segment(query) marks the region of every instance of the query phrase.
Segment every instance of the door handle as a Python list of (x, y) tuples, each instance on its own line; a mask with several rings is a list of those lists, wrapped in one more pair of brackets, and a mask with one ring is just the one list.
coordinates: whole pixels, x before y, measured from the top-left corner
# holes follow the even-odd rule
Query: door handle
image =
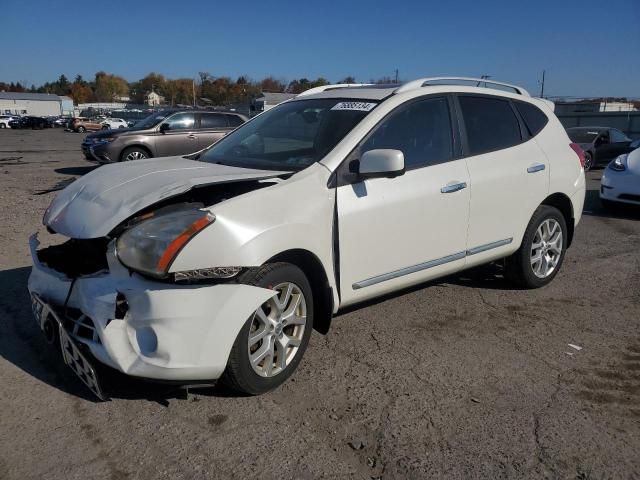
[(544, 165), (546, 164), (536, 163), (531, 165), (527, 168), (527, 172), (530, 173), (534, 173), (536, 172), (545, 170), (546, 166)]
[(186, 137), (189, 139), (192, 139), (193, 140), (197, 138), (196, 135), (192, 134), (190, 134)]
[(451, 193), (456, 192), (463, 189), (467, 187), (467, 183), (465, 182), (457, 182), (455, 183), (450, 183), (444, 186), (440, 189), (441, 193)]

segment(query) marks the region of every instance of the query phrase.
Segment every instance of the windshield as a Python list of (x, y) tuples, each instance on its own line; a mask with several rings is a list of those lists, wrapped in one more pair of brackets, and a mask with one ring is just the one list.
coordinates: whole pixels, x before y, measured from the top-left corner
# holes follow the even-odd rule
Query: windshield
[(601, 132), (600, 131), (584, 129), (575, 130), (569, 129), (567, 132), (572, 142), (577, 143), (593, 143), (598, 136)]
[(377, 102), (365, 101), (347, 101), (339, 99), (315, 99), (286, 102), (264, 113), (228, 135), (204, 152), (198, 160), (202, 161), (246, 168), (274, 170), (299, 171), (322, 159), (343, 138), (372, 110), (377, 106)]
[(161, 122), (161, 121), (172, 113), (172, 111), (158, 111), (143, 119), (135, 123), (135, 129), (146, 129), (151, 128), (155, 126)]

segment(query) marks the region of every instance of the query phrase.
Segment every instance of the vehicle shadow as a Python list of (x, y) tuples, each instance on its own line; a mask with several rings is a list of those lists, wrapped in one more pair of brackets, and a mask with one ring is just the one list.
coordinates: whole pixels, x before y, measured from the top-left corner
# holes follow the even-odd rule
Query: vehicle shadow
[(502, 260), (492, 263), (475, 267), (447, 276), (435, 280), (429, 281), (390, 293), (341, 309), (335, 317), (364, 308), (382, 303), (432, 286), (445, 285), (456, 285), (471, 288), (506, 290), (523, 290), (520, 287), (512, 283), (504, 277), (504, 268)]
[[(64, 363), (59, 349), (47, 343), (33, 318), (27, 284), (30, 266), (0, 271), (0, 288), (4, 293), (0, 298), (0, 357), (32, 377), (58, 390), (90, 402), (100, 402)], [(184, 385), (156, 383), (133, 378), (94, 362), (103, 389), (110, 399), (138, 399), (156, 402), (167, 407), (170, 399), (187, 399), (190, 392), (205, 396), (221, 397), (242, 396), (219, 386), (204, 385), (190, 386), (187, 392)]]
[(640, 207), (634, 205), (624, 204), (618, 204), (611, 208), (605, 208), (602, 203), (599, 196), (599, 190), (586, 190), (583, 212), (584, 215), (589, 216), (633, 220), (640, 220)]
[(89, 165), (91, 166), (73, 167), (66, 167), (55, 169), (53, 170), (57, 173), (68, 175), (81, 176), (86, 174), (94, 170), (100, 166), (98, 165)]

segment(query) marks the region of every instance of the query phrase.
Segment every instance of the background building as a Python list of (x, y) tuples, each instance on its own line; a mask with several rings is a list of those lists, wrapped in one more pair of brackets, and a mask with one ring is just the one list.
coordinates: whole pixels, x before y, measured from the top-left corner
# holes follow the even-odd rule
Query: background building
[(41, 116), (48, 116), (61, 115), (65, 110), (69, 113), (73, 111), (73, 101), (68, 97), (62, 97), (52, 94), (17, 92), (0, 92), (0, 113), (5, 114), (11, 114)]
[(261, 96), (255, 99), (252, 103), (251, 110), (256, 113), (268, 110), (273, 107), (285, 101), (297, 96), (296, 94), (286, 93), (263, 92)]

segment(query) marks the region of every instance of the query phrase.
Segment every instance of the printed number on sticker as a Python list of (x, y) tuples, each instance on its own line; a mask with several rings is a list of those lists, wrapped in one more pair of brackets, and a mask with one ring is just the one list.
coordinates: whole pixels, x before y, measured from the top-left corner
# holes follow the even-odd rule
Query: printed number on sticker
[(367, 112), (373, 109), (376, 105), (375, 103), (361, 102), (340, 102), (335, 105), (331, 110), (342, 110), (361, 111), (365, 111)]

